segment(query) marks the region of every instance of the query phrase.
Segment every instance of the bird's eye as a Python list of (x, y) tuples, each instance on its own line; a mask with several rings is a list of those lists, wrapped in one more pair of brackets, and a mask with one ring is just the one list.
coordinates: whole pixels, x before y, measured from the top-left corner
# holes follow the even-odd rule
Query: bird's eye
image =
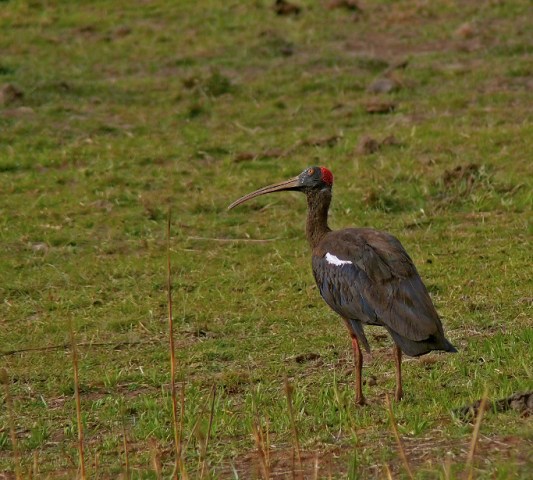
[(315, 168), (310, 168), (309, 170), (308, 168), (307, 174), (308, 172), (308, 176), (312, 176), (313, 175), (315, 170), (313, 169)]

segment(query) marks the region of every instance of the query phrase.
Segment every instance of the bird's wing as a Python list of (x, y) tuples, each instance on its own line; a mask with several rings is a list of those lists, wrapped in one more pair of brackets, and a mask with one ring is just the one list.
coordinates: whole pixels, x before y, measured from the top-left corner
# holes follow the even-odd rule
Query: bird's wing
[(324, 256), (313, 255), (312, 262), (314, 277), (322, 297), (333, 310), (350, 322), (350, 327), (368, 353), (370, 348), (361, 323), (374, 324), (378, 323), (374, 312), (356, 286), (367, 284), (366, 276), (363, 271), (350, 262), (341, 260), (327, 251)]
[(413, 341), (421, 341), (443, 332), (440, 320), (427, 291), (413, 263), (398, 240), (389, 234), (368, 229), (348, 229), (329, 233), (313, 252), (313, 270), (317, 284), (324, 299), (332, 309), (344, 317), (371, 324), (381, 324), (392, 332)]

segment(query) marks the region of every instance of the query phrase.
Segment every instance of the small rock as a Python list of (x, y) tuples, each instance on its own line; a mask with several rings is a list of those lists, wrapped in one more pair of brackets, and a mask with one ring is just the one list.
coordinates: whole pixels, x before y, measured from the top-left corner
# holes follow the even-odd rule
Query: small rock
[(282, 149), (274, 148), (270, 148), (262, 152), (260, 158), (274, 158), (281, 157), (285, 155), (285, 153)]
[(97, 32), (97, 28), (93, 25), (83, 25), (85, 26), (81, 26), (75, 30), (77, 33), (86, 34), (92, 34)]
[(371, 386), (376, 386), (377, 384), (377, 379), (374, 375), (370, 375), (367, 379), (366, 381), (366, 385)]
[(378, 114), (389, 113), (393, 112), (396, 108), (396, 103), (389, 101), (376, 100), (367, 102), (364, 106), (366, 112), (372, 114)]
[(382, 140), (381, 145), (384, 146), (400, 146), (401, 144), (401, 142), (393, 135), (389, 135)]
[(113, 37), (118, 38), (124, 37), (130, 34), (132, 30), (131, 29), (130, 27), (124, 25), (116, 28), (113, 32)]
[[(524, 416), (530, 416), (533, 412), (533, 391), (530, 391), (522, 393), (516, 393), (508, 397), (494, 401), (487, 400), (485, 407), (485, 410), (492, 410), (495, 412), (505, 412), (511, 409), (517, 411)], [(455, 415), (465, 421), (472, 421), (478, 414), (482, 401), (483, 400), (478, 400), (470, 404), (454, 410)]]
[(295, 357), (295, 361), (300, 364), (303, 363), (315, 360), (316, 360), (322, 357), (319, 355), (321, 354), (309, 352), (311, 353), (300, 354)]
[(0, 106), (6, 106), (15, 102), (19, 100), (23, 97), (23, 92), (17, 87), (12, 84), (8, 83), (0, 86)]
[(258, 155), (252, 152), (244, 151), (240, 152), (235, 155), (233, 160), (237, 163), (241, 162), (248, 161), (255, 159)]
[(367, 90), (372, 93), (378, 94), (381, 93), (390, 93), (396, 91), (400, 89), (400, 83), (390, 78), (378, 78), (372, 82), (369, 86)]
[(355, 12), (362, 12), (361, 8), (356, 0), (330, 0), (326, 5), (327, 10), (339, 9), (341, 8)]
[(236, 153), (234, 157), (233, 161), (237, 163), (247, 161), (264, 159), (271, 158), (278, 158), (284, 156), (285, 152), (283, 150), (275, 148), (271, 148), (258, 152), (245, 151)]
[(326, 137), (312, 138), (304, 140), (301, 143), (302, 145), (320, 147), (325, 146), (332, 147), (341, 139), (342, 135), (338, 134), (336, 134)]
[(496, 403), (499, 411), (504, 411), (508, 408), (519, 412), (528, 416), (533, 414), (533, 391), (522, 393), (516, 393), (505, 399), (500, 400)]
[(398, 141), (394, 135), (390, 135), (384, 138), (381, 142), (376, 139), (366, 135), (361, 138), (361, 139), (357, 148), (357, 153), (364, 155), (369, 155), (374, 153), (380, 150), (381, 148), (389, 146), (398, 146), (402, 143)]
[(362, 138), (357, 148), (357, 153), (364, 155), (368, 155), (372, 154), (376, 152), (380, 149), (380, 145), (377, 140), (369, 136), (364, 135)]
[(275, 4), (274, 4), (273, 8), (276, 14), (281, 16), (294, 15), (298, 15), (301, 11), (301, 7), (297, 6), (285, 0), (276, 0)]
[(291, 56), (294, 54), (294, 46), (288, 42), (280, 47), (279, 51), (281, 55), (286, 57)]
[(464, 23), (459, 27), (455, 30), (454, 35), (455, 37), (463, 39), (469, 39), (473, 37), (475, 35), (476, 31), (474, 27), (471, 23), (467, 22), (465, 23)]

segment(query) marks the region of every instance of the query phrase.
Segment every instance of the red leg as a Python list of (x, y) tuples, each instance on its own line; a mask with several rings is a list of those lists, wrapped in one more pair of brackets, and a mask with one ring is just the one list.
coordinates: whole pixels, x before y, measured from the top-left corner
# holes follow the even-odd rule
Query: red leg
[(359, 405), (365, 405), (365, 399), (362, 393), (362, 376), (363, 356), (359, 344), (357, 337), (351, 332), (351, 338), (354, 357), (355, 363), (355, 391), (356, 389), (355, 403)]
[(394, 344), (393, 351), (396, 368), (396, 381), (395, 400), (399, 401), (403, 398), (402, 382), (401, 369), (402, 353), (401, 348)]
[(355, 364), (355, 400), (356, 404), (360, 405), (364, 405), (365, 401), (364, 397), (362, 393), (362, 375), (363, 357), (362, 352), (360, 348), (358, 340), (356, 336), (353, 332), (348, 321), (344, 319), (346, 326), (347, 327), (351, 337), (352, 346)]

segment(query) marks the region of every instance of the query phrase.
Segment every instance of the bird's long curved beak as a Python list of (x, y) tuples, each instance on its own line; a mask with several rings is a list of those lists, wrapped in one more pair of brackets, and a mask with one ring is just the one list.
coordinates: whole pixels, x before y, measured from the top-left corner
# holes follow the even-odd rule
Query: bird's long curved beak
[(299, 176), (287, 180), (276, 184), (275, 184), (264, 187), (248, 194), (238, 199), (232, 203), (228, 206), (228, 210), (229, 210), (253, 198), (262, 195), (278, 191), (291, 190), (295, 190), (300, 188)]

